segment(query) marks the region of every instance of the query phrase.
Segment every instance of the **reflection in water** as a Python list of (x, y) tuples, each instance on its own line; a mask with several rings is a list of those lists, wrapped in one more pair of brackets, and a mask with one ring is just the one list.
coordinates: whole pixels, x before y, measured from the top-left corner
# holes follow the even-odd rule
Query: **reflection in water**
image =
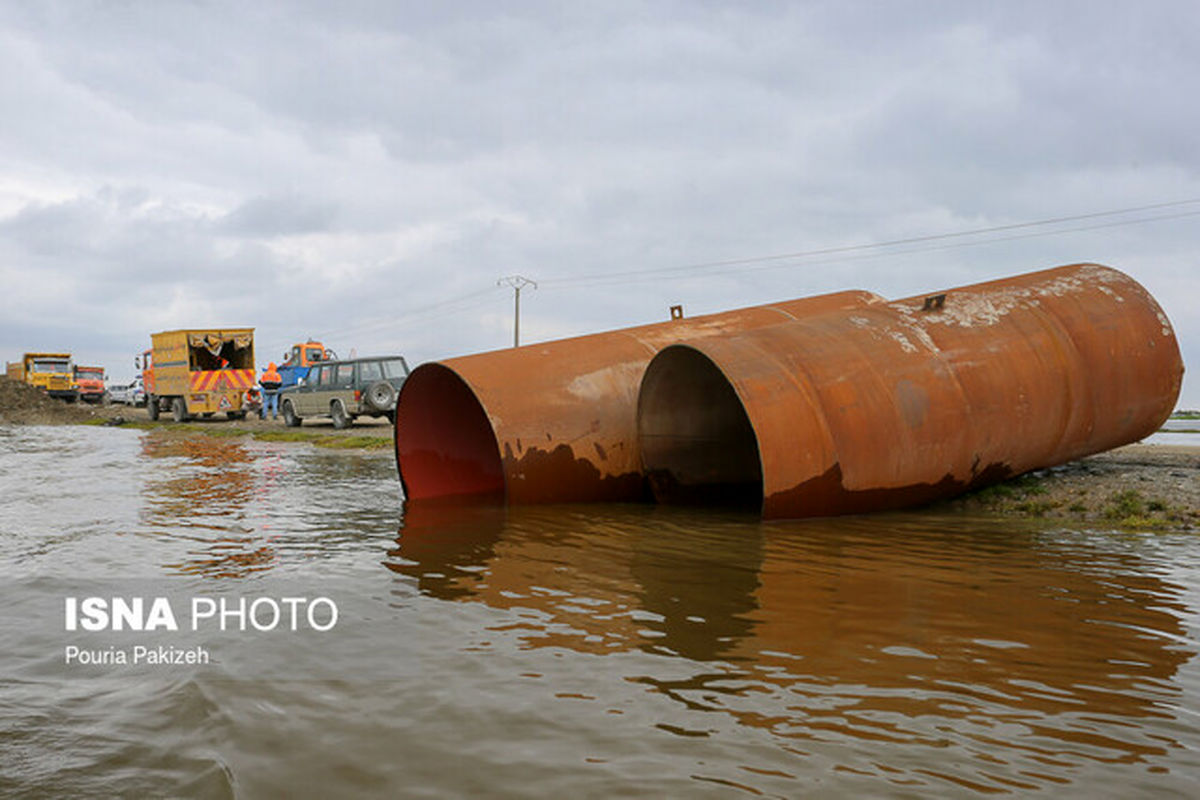
[(185, 439), (146, 436), (142, 438), (143, 455), (152, 459), (172, 459), (174, 468), (162, 470), (161, 477), (146, 489), (156, 500), (147, 506), (148, 518), (174, 522), (180, 517), (194, 522), (206, 516), (235, 516), (249, 501), (253, 492), (253, 461), (242, 442), (212, 437), (200, 437)]
[(409, 503), (397, 543), (384, 564), (391, 570), (413, 577), (422, 593), (445, 600), (477, 599), (497, 608), (533, 608), (547, 615), (551, 625), (531, 625), (528, 646), (569, 646), (582, 652), (602, 653), (634, 647), (706, 660), (728, 653), (751, 629), (762, 556), (761, 533), (748, 515), (689, 514), (685, 511), (639, 506), (506, 507), (490, 505), (453, 506)]
[[(903, 784), (931, 779), (981, 791), (1051, 786), (1085, 763), (1120, 763), (1168, 756), (1179, 744), (1134, 723), (1137, 718), (1169, 717), (1179, 691), (1171, 679), (1195, 651), (1185, 643), (1183, 591), (1145, 562), (1135, 547), (1094, 547), (1086, 537), (1066, 533), (1016, 531), (1000, 525), (910, 514), (766, 524), (746, 516), (639, 507), (437, 508), (411, 504), (385, 566), (412, 579), (426, 596), (514, 611), (517, 619), (504, 624), (528, 648), (562, 648), (593, 654), (639, 651), (667, 656), (662, 674), (626, 676), (681, 704), (695, 724), (664, 723), (661, 729), (684, 736), (708, 736), (718, 729), (709, 711), (767, 733), (796, 753), (834, 743), (901, 749), (877, 763), (853, 761), (839, 766)], [(934, 769), (910, 747), (951, 748), (960, 756)]]
[(142, 454), (149, 459), (169, 463), (143, 486), (143, 522), (173, 528), (188, 527), (198, 544), (187, 561), (165, 565), (175, 571), (215, 578), (235, 578), (271, 568), (277, 556), (259, 527), (247, 520), (247, 509), (257, 495), (264, 495), (280, 478), (278, 461), (253, 457), (241, 441), (205, 436), (185, 439), (146, 435), (142, 439)]
[(282, 559), (328, 559), (377, 531), (394, 528), (399, 492), (392, 465), (384, 457), (338, 454), (307, 448), (299, 458), (295, 448), (212, 436), (189, 438), (150, 434), (141, 438), (141, 455), (152, 468), (140, 486), (141, 504), (139, 519), (141, 526), (190, 543), (187, 558), (163, 564), (169, 571), (212, 578), (242, 578), (279, 567)]

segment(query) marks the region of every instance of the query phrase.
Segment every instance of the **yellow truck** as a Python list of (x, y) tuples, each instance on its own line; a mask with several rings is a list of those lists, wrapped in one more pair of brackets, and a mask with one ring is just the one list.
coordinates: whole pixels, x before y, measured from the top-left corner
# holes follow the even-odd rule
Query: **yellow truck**
[(12, 380), (25, 382), (43, 389), (52, 397), (60, 398), (70, 403), (75, 402), (79, 396), (78, 386), (75, 381), (71, 353), (25, 353), (20, 362), (7, 362), (7, 377)]
[(239, 419), (247, 416), (243, 406), (244, 395), (256, 382), (253, 340), (254, 328), (223, 328), (167, 331), (151, 335), (152, 346), (149, 356), (149, 376), (144, 378), (147, 392), (147, 408), (151, 419), (158, 419), (161, 412), (170, 412), (176, 422), (182, 422), (197, 415), (209, 417), (218, 412), (224, 412), (229, 419)]

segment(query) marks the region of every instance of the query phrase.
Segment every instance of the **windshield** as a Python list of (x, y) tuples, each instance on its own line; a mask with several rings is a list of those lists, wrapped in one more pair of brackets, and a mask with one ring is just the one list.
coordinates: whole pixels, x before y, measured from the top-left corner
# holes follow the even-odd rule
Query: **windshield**
[(83, 380), (104, 380), (104, 374), (102, 370), (81, 369), (77, 371), (77, 378)]
[(69, 373), (71, 370), (69, 361), (56, 359), (52, 360), (48, 359), (35, 359), (33, 362), (33, 371), (40, 373)]
[(403, 359), (393, 359), (382, 362), (382, 365), (385, 377), (390, 378), (405, 378), (408, 374), (408, 369)]

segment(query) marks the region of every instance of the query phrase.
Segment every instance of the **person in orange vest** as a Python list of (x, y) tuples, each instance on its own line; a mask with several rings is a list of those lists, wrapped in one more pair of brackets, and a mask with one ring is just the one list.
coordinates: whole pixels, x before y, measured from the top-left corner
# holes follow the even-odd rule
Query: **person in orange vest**
[(260, 417), (265, 419), (269, 410), (272, 419), (277, 418), (278, 392), (282, 384), (282, 379), (274, 362), (270, 362), (259, 381), (262, 387), (264, 400)]
[(252, 386), (243, 394), (242, 409), (250, 413), (256, 413), (262, 416), (262, 396), (258, 386)]

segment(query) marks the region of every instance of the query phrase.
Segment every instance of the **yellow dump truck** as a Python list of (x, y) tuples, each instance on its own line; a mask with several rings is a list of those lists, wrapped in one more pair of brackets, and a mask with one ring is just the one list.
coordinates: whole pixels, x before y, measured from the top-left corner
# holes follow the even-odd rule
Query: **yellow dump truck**
[(181, 422), (198, 415), (209, 416), (223, 411), (230, 420), (244, 418), (243, 399), (246, 392), (256, 382), (253, 340), (254, 328), (225, 328), (170, 331), (152, 334), (152, 348), (150, 354), (150, 376), (144, 380), (147, 390), (147, 408), (151, 419), (158, 419), (161, 412), (171, 412), (175, 421)]
[(42, 388), (52, 397), (60, 398), (72, 403), (79, 398), (79, 390), (75, 380), (71, 353), (25, 353), (20, 362), (7, 362), (7, 375), (10, 379), (27, 383)]

